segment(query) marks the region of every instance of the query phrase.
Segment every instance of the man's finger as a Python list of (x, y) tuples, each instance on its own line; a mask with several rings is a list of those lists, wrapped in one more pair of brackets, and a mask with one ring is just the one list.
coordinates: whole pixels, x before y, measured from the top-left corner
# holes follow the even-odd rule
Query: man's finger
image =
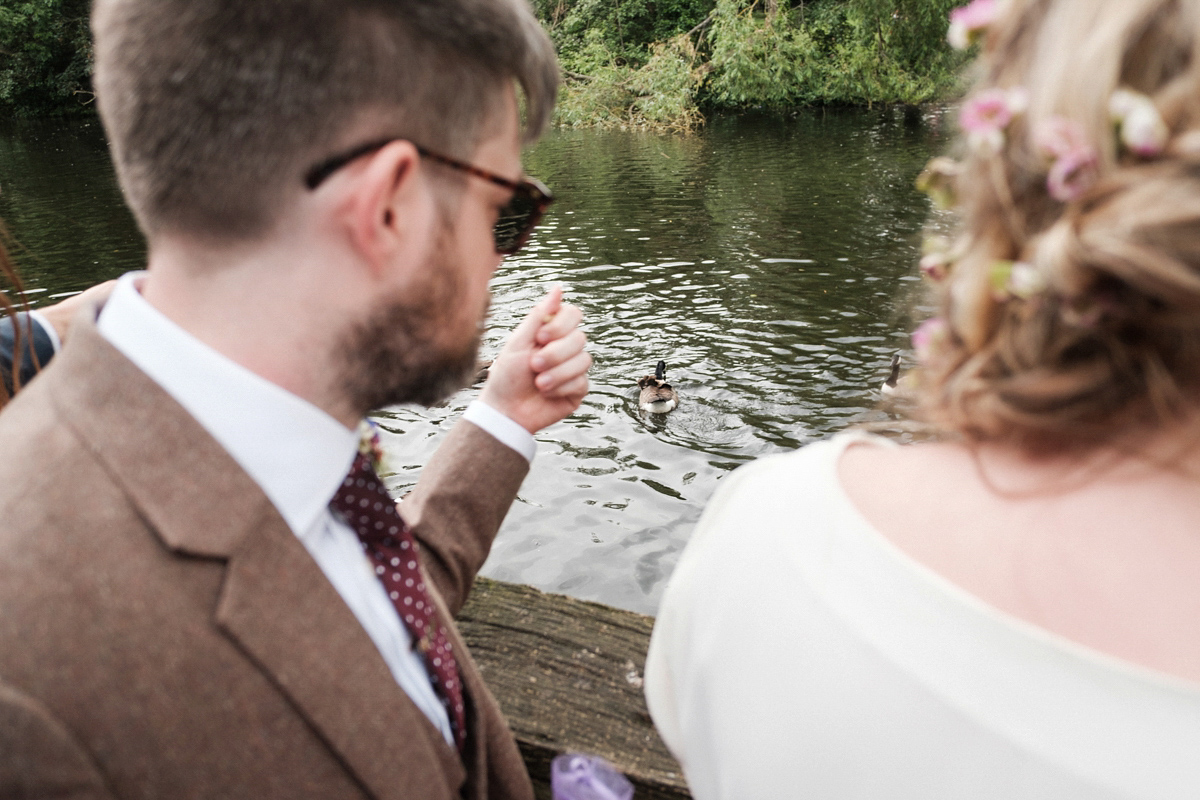
[(531, 358), (531, 367), (535, 372), (540, 373), (553, 368), (566, 361), (584, 349), (587, 343), (587, 337), (582, 331), (576, 328), (563, 337), (551, 342), (534, 353)]
[(592, 363), (592, 357), (585, 351), (581, 351), (557, 366), (538, 375), (536, 379), (536, 386), (541, 393), (555, 392), (561, 386), (574, 380), (578, 377), (586, 374)]
[(543, 393), (547, 396), (557, 398), (573, 398), (579, 401), (588, 393), (589, 387), (589, 379), (587, 374), (580, 376), (548, 393)]
[(582, 318), (582, 311), (577, 307), (571, 304), (562, 304), (558, 311), (551, 319), (547, 321), (537, 333), (536, 342), (543, 345), (565, 335), (578, 325)]

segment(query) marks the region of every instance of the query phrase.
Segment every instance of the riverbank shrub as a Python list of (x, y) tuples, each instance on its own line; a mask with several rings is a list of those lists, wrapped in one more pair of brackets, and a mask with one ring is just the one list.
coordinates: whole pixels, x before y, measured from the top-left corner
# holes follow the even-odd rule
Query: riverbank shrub
[[(945, 36), (949, 11), (962, 0), (710, 0), (708, 11), (690, 4), (687, 16), (674, 21), (676, 32), (669, 41), (636, 46), (604, 29), (607, 18), (596, 14), (600, 4), (612, 11), (613, 2), (554, 0), (562, 14), (545, 19), (557, 42), (568, 77), (558, 118), (560, 124), (662, 129), (690, 129), (702, 123), (704, 111), (778, 110), (810, 105), (918, 104), (951, 96), (960, 89), (959, 72), (966, 59), (948, 46)], [(572, 8), (587, 10), (589, 26), (578, 36), (571, 32)], [(658, 30), (653, 25), (643, 25), (639, 30)]]
[(666, 42), (651, 44), (647, 60), (639, 67), (619, 63), (594, 34), (590, 36), (591, 62), (584, 62), (587, 73), (569, 73), (555, 115), (556, 124), (569, 127), (612, 127), (682, 132), (692, 130), (704, 122), (698, 106), (697, 95), (710, 66), (702, 62), (692, 38), (685, 33), (676, 35)]
[(36, 116), (77, 114), (89, 107), (92, 96), (90, 90), (92, 55), (88, 24), (89, 0), (5, 0), (0, 6), (0, 113), (9, 116)]
[(598, 52), (602, 52), (614, 65), (636, 69), (646, 64), (650, 58), (653, 45), (666, 42), (699, 24), (712, 10), (713, 0), (533, 0), (534, 10), (556, 44), (564, 70), (586, 74)]

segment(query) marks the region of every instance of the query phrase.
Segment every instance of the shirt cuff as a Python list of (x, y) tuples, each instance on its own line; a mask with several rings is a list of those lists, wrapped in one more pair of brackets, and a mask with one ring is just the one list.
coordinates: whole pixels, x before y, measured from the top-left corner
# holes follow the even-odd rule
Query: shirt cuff
[(56, 354), (62, 349), (62, 343), (57, 331), (49, 321), (37, 310), (30, 310), (27, 315), (40, 327), (52, 344), (54, 353)]
[(536, 443), (532, 435), (521, 425), (494, 408), (478, 399), (469, 404), (463, 415), (464, 419), (474, 424), (523, 456), (527, 461), (532, 462), (536, 453)]

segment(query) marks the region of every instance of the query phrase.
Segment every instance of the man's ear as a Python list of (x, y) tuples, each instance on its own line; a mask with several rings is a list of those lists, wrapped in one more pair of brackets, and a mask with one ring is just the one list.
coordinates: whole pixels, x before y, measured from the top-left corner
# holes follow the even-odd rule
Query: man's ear
[(398, 252), (412, 247), (428, 228), (426, 217), (433, 211), (424, 183), (419, 177), (420, 158), (415, 146), (406, 140), (395, 140), (368, 158), (358, 173), (351, 176), (352, 183), (343, 212), (351, 244), (375, 275), (382, 275)]

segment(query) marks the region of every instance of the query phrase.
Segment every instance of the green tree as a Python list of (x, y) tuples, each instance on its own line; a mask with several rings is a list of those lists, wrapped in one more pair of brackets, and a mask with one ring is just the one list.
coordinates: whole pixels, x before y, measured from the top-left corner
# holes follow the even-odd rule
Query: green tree
[(88, 26), (89, 0), (6, 0), (0, 7), (0, 111), (12, 115), (39, 115), (77, 113), (91, 100), (90, 81), (92, 54)]
[(963, 58), (948, 47), (945, 36), (949, 11), (958, 0), (818, 0), (772, 11), (749, 0), (718, 0), (709, 34), (713, 70), (706, 99), (715, 107), (732, 108), (752, 106), (776, 108), (812, 104), (922, 103), (954, 92)]
[(621, 66), (641, 67), (650, 59), (652, 44), (665, 42), (701, 22), (713, 7), (715, 0), (534, 0), (535, 11), (556, 43), (565, 68), (572, 71), (589, 66), (589, 62), (577, 60), (577, 56), (594, 51), (598, 42), (614, 64)]

